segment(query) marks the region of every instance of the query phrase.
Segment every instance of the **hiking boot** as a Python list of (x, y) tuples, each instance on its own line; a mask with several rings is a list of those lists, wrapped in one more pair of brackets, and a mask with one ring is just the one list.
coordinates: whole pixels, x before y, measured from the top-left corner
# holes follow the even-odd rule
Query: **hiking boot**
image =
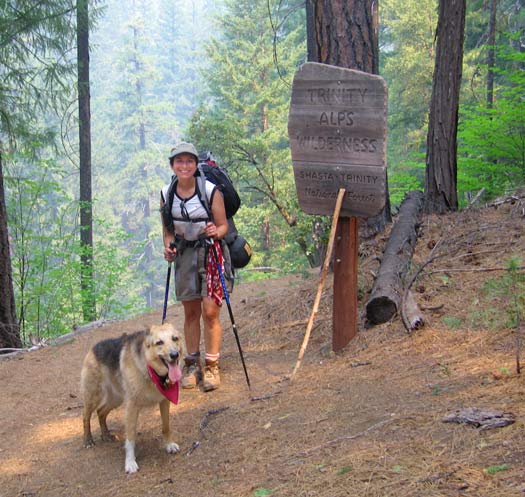
[(185, 363), (182, 372), (181, 387), (184, 389), (193, 389), (198, 385), (202, 378), (202, 372), (200, 364), (198, 359), (190, 358), (187, 357), (183, 359)]
[(218, 388), (220, 384), (220, 380), (219, 365), (218, 361), (206, 361), (206, 365), (204, 370), (204, 374), (202, 384), (203, 390), (206, 392), (214, 390)]

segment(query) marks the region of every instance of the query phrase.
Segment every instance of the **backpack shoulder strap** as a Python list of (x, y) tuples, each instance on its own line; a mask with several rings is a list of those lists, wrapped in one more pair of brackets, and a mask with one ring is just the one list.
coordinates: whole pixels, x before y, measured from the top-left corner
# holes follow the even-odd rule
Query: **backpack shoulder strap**
[(200, 201), (205, 209), (209, 218), (213, 220), (213, 216), (211, 211), (210, 206), (209, 200), (207, 196), (206, 181), (206, 177), (202, 167), (199, 163), (198, 168), (199, 174), (196, 178), (196, 187)]
[(170, 185), (167, 192), (167, 197), (166, 201), (168, 206), (168, 210), (171, 214), (172, 207), (173, 205), (173, 201), (176, 189), (177, 177), (176, 175), (173, 175), (172, 178)]
[(173, 203), (174, 194), (175, 194), (177, 178), (176, 175), (173, 175), (170, 183), (166, 191), (166, 196), (164, 196), (164, 187), (161, 191), (161, 197), (165, 204), (160, 209), (162, 220), (164, 225), (169, 231), (173, 231), (173, 221), (171, 212)]

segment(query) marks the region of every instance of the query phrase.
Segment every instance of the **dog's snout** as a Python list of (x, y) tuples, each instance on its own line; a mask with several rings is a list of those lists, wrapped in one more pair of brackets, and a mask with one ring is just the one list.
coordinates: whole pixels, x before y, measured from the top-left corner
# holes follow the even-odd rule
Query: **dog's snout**
[(170, 354), (170, 359), (173, 360), (177, 360), (179, 357), (179, 352), (177, 351), (171, 351)]

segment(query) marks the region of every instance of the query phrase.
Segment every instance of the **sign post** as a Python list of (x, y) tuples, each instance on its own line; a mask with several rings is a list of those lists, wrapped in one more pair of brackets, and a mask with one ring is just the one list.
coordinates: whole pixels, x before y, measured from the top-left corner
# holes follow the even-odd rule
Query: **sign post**
[(312, 62), (307, 62), (298, 69), (294, 77), (288, 127), (295, 181), (299, 203), (305, 213), (317, 215), (329, 215), (333, 213), (337, 194), (340, 188), (345, 189), (335, 244), (334, 264), (333, 349), (338, 350), (344, 347), (357, 331), (357, 217), (371, 217), (380, 213), (384, 207), (386, 199), (386, 130), (387, 90), (385, 81), (379, 76), (345, 68)]

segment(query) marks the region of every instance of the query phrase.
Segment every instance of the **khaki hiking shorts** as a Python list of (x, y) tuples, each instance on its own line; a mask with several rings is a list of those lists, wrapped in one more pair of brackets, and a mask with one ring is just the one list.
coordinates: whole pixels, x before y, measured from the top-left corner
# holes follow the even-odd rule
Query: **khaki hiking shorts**
[[(182, 252), (177, 254), (175, 261), (175, 281), (176, 297), (178, 301), (188, 301), (199, 300), (207, 296), (205, 257), (206, 251), (204, 247), (187, 247)], [(223, 271), (225, 279), (227, 291), (231, 294), (234, 282), (229, 251), (226, 243), (221, 242), (224, 260), (224, 264)]]

